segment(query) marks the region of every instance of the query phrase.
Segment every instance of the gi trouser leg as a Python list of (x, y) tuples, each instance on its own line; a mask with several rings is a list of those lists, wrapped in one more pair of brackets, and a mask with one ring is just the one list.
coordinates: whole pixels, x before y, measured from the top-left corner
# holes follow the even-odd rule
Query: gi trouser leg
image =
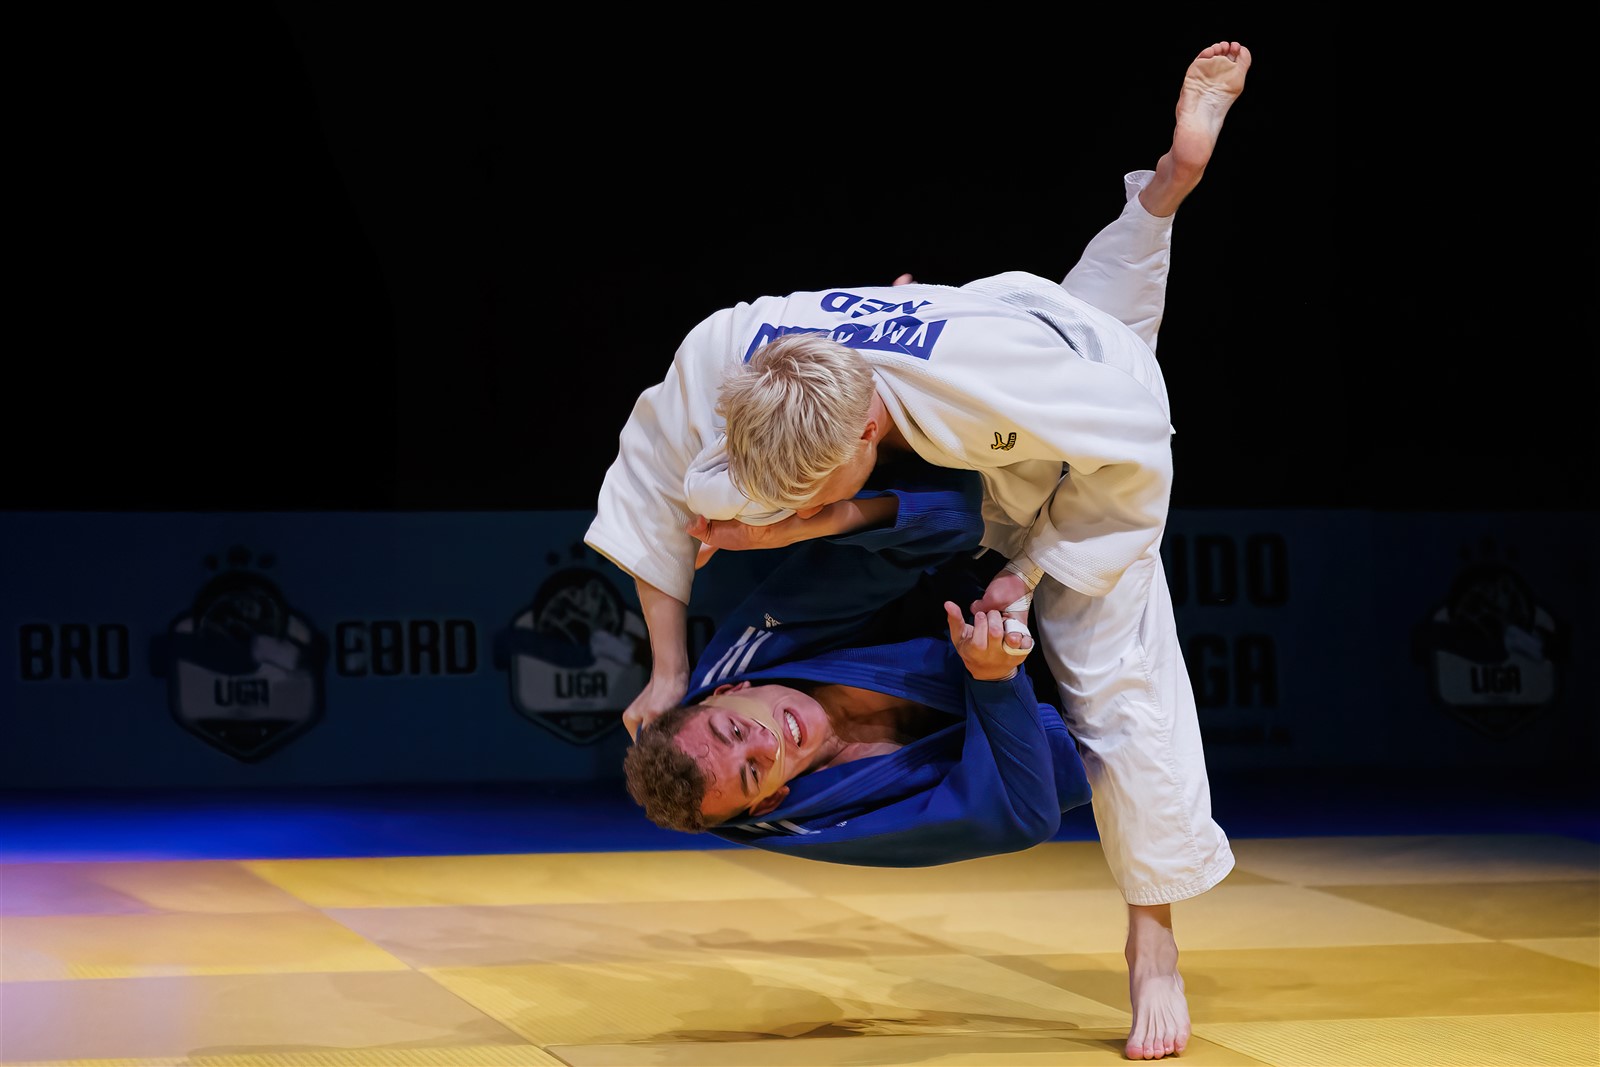
[(1235, 865), (1227, 837), (1213, 818), (1195, 699), (1182, 654), (1158, 543), (1134, 564), (1105, 597), (1088, 597), (1045, 576), (1034, 595), (1033, 623), (1051, 674), (1056, 681), (1066, 722), (1083, 756), (1093, 794), (1093, 811), (1107, 863), (1128, 904), (1145, 905), (1170, 903), (1200, 894), (1220, 881)]
[(1172, 228), (1175, 216), (1160, 218), (1150, 215), (1137, 200), (1137, 194), (1154, 176), (1154, 171), (1140, 170), (1124, 175), (1125, 205), (1118, 218), (1099, 231), (1088, 243), (1078, 263), (1066, 275), (1061, 286), (1070, 294), (1115, 317), (1134, 330), (1154, 352), (1164, 309), (1170, 263)]
[[(1203, 893), (1230, 872), (1235, 862), (1226, 835), (1213, 819), (1196, 703), (1182, 654), (1158, 539), (1104, 597), (1088, 597), (1045, 576), (1034, 594), (1032, 619), (1052, 677), (1056, 680), (1067, 723), (1082, 752), (1093, 791), (1093, 810), (1107, 862), (1127, 902), (1141, 906), (1170, 903)], [(1169, 407), (1164, 379), (1153, 356), (1163, 315), (1170, 262), (1173, 217), (1158, 218), (1145, 211), (1136, 196), (1155, 174), (1147, 170), (1125, 174), (1125, 206), (1117, 218), (1096, 234), (1062, 284), (1067, 292), (1118, 318), (1141, 336), (1152, 352), (1145, 364), (1124, 368)]]

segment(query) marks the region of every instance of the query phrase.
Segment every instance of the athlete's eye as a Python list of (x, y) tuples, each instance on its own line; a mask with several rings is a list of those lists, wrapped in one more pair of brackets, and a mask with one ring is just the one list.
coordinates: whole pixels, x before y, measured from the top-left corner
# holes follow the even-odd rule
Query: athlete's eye
[(731, 733), (735, 741), (742, 740), (742, 731), (740, 726), (736, 723), (731, 725)]

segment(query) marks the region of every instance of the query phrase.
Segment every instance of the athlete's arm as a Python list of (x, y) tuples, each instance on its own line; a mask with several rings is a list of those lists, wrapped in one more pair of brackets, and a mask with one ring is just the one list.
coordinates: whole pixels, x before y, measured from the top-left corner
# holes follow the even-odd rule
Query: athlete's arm
[(652, 669), (647, 684), (624, 711), (623, 722), (631, 737), (637, 737), (639, 729), (682, 701), (688, 687), (689, 669), (687, 642), (687, 604), (637, 578), (636, 587), (652, 650)]
[[(697, 515), (687, 527), (687, 532), (714, 550), (746, 550), (779, 548), (804, 540), (834, 536), (894, 524), (899, 498), (889, 495), (866, 499), (858, 498), (829, 504), (812, 516), (803, 518), (797, 515), (765, 526), (754, 526), (735, 520), (714, 521)], [(697, 566), (702, 565), (708, 554), (702, 550)]]

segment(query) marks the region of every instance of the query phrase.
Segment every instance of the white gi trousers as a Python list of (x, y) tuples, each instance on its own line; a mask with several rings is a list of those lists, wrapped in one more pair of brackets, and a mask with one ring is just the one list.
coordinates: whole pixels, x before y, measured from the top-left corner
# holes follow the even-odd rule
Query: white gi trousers
[[(1092, 806), (1106, 861), (1128, 904), (1163, 905), (1198, 895), (1219, 882), (1235, 865), (1227, 835), (1213, 819), (1196, 702), (1184, 661), (1158, 538), (1105, 596), (1090, 597), (1044, 576), (1034, 593), (1032, 618), (1049, 671), (1056, 682), (1066, 722), (1083, 755), (1093, 793)], [(1148, 170), (1125, 175), (1127, 203), (1118, 219), (1097, 234), (1062, 284), (1065, 291), (1113, 315), (1138, 332), (1153, 352), (1148, 367), (1130, 368), (1168, 407), (1165, 385), (1153, 356), (1164, 307), (1173, 219), (1149, 216), (1136, 194), (1154, 175)]]

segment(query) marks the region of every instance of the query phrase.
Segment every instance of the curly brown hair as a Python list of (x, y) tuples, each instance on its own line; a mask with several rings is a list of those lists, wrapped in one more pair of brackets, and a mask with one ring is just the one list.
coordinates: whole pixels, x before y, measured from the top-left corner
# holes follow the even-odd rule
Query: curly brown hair
[(681, 749), (675, 740), (677, 733), (698, 715), (708, 710), (703, 703), (669, 709), (640, 731), (624, 757), (623, 768), (627, 792), (644, 810), (648, 818), (662, 828), (690, 833), (704, 832), (710, 825), (701, 810), (709, 782), (698, 763)]

